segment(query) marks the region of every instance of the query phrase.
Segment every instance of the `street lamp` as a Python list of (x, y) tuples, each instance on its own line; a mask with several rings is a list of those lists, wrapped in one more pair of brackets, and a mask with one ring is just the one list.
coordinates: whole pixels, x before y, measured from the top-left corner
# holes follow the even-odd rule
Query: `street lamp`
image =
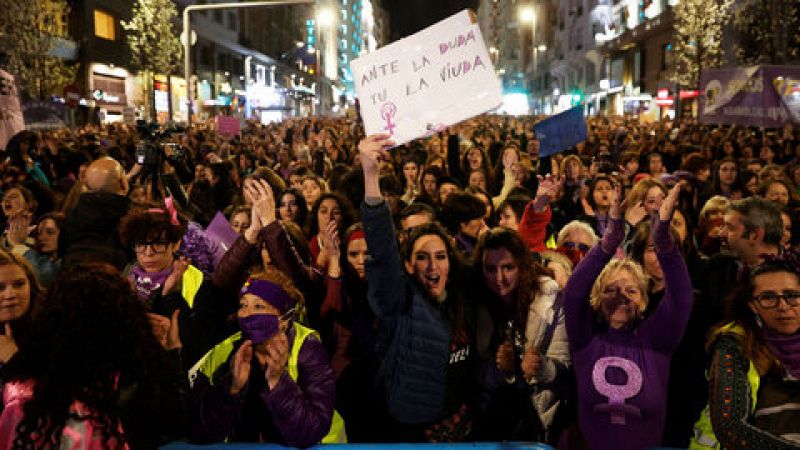
[(525, 6), (520, 9), (520, 20), (523, 22), (535, 22), (535, 12), (532, 6)]
[(334, 16), (331, 10), (327, 9), (323, 9), (318, 12), (317, 17), (317, 21), (320, 27), (327, 27), (333, 24), (334, 20)]

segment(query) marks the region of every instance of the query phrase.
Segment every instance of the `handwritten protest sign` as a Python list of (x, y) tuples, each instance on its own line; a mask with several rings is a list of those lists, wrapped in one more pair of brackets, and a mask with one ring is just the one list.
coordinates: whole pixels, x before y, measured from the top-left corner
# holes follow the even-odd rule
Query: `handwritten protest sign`
[(496, 108), (502, 104), (502, 87), (497, 77), (475, 17), (471, 11), (464, 10), (413, 35), (353, 60), (351, 66), (356, 92), (360, 102), (366, 134), (389, 133), (398, 145), (420, 137), (430, 135), (448, 126)]
[(6, 72), (0, 69), (0, 149), (4, 149), (8, 142), (15, 134), (24, 129), (24, 121), (22, 112), (20, 106), (16, 85), (13, 76)]

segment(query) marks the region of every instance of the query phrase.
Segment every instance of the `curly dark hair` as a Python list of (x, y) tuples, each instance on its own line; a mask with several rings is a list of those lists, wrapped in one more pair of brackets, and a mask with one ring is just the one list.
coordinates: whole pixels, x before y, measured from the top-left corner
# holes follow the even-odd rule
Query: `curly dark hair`
[(123, 217), (120, 223), (119, 228), (120, 239), (122, 244), (128, 248), (138, 241), (147, 241), (164, 240), (171, 243), (177, 242), (182, 238), (186, 231), (187, 226), (186, 222), (179, 217), (180, 225), (175, 225), (171, 223), (171, 219), (169, 213), (163, 206), (150, 209), (145, 209), (133, 210)]
[[(128, 281), (109, 265), (94, 263), (80, 263), (64, 268), (43, 301), (27, 343), (4, 369), (8, 381), (34, 382), (33, 395), (24, 405), (24, 417), (17, 426), (13, 449), (58, 448), (66, 420), (89, 420), (101, 432), (104, 446), (129, 442), (121, 428), (120, 387), (136, 385), (138, 389), (147, 389), (161, 372), (163, 353), (151, 330), (145, 307), (135, 296)], [(82, 402), (92, 413), (87, 417), (77, 417), (69, 411), (74, 401)]]

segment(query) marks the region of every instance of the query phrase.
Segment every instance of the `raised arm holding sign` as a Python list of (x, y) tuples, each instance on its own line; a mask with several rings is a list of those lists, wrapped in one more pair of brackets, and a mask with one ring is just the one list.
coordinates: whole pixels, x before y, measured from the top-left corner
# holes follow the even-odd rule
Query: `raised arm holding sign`
[(502, 87), (497, 77), (474, 14), (467, 9), (419, 32), (352, 61), (351, 67), (367, 135), (387, 132), (397, 145), (438, 132), (451, 125), (496, 108), (502, 104)]
[(0, 68), (0, 149), (4, 149), (9, 140), (17, 133), (24, 130), (24, 122), (14, 77)]

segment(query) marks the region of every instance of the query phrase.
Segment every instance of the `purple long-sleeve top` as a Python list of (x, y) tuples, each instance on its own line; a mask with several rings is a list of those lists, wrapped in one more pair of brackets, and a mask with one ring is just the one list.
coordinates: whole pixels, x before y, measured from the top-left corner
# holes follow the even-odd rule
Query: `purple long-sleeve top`
[(595, 280), (612, 257), (623, 235), (621, 221), (612, 221), (602, 244), (595, 246), (577, 266), (565, 288), (565, 318), (578, 386), (578, 409), (579, 427), (591, 449), (639, 450), (660, 445), (664, 428), (667, 390), (671, 355), (680, 342), (690, 315), (693, 295), (687, 267), (677, 246), (670, 241), (668, 222), (660, 222), (654, 228), (654, 239), (658, 260), (664, 274), (665, 294), (655, 313), (634, 329), (618, 330), (596, 324), (595, 315), (589, 303), (589, 295)]

